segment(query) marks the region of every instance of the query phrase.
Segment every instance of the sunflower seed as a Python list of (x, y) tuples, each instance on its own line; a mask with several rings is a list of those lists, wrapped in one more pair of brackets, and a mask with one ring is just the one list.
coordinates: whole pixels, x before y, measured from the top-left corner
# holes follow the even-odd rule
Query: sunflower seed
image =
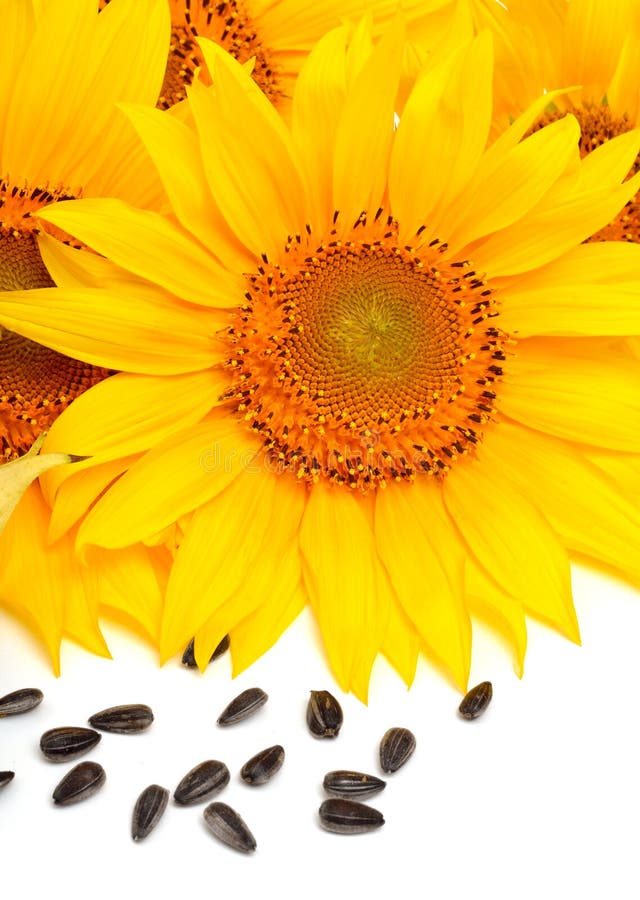
[(134, 841), (142, 840), (147, 837), (157, 824), (165, 811), (169, 797), (169, 790), (156, 784), (151, 784), (140, 795), (137, 800), (133, 811), (131, 827), (131, 834)]
[(0, 698), (0, 718), (12, 715), (25, 713), (31, 710), (40, 704), (43, 699), (43, 694), (40, 690), (33, 688), (27, 688), (14, 691)]
[(415, 750), (416, 742), (414, 735), (406, 728), (395, 727), (388, 730), (383, 737), (380, 744), (380, 764), (383, 771), (387, 773), (394, 773), (405, 764)]
[(12, 771), (0, 771), (0, 788), (4, 787), (11, 781), (12, 781), (16, 773)]
[[(181, 661), (184, 666), (192, 668), (197, 667), (194, 650), (194, 639), (191, 640), (185, 649)], [(225, 635), (213, 652), (210, 658), (209, 663), (210, 663), (225, 653), (228, 649), (230, 645), (229, 635)]]
[(222, 790), (228, 783), (230, 779), (230, 774), (226, 765), (218, 760), (206, 760), (189, 771), (179, 783), (174, 792), (174, 800), (181, 805), (190, 805), (205, 799)]
[(59, 727), (46, 731), (40, 738), (40, 748), (46, 759), (55, 762), (63, 762), (75, 759), (92, 749), (101, 739), (101, 734), (91, 729), (79, 727)]
[(306, 712), (306, 719), (309, 730), (317, 737), (330, 738), (337, 736), (343, 723), (343, 713), (340, 705), (335, 697), (327, 691), (311, 691)]
[(465, 696), (459, 706), (459, 712), (462, 717), (466, 719), (474, 719), (483, 713), (491, 701), (492, 697), (492, 682), (485, 681), (472, 688)]
[(329, 772), (325, 775), (323, 783), (324, 790), (330, 795), (336, 797), (363, 799), (383, 790), (386, 785), (385, 781), (372, 775), (346, 770), (338, 770)]
[(226, 804), (219, 802), (214, 802), (205, 808), (203, 815), (206, 823), (211, 831), (220, 841), (241, 852), (250, 852), (255, 850), (257, 845), (253, 835), (246, 824), (236, 811)]
[(91, 716), (88, 721), (93, 727), (106, 732), (124, 734), (134, 734), (148, 729), (154, 720), (152, 710), (148, 706), (141, 704), (132, 704), (113, 707), (103, 710)]
[(221, 726), (231, 725), (241, 721), (250, 716), (266, 703), (268, 696), (264, 691), (258, 688), (251, 688), (244, 691), (231, 701), (223, 711), (217, 720), (217, 724)]
[(67, 805), (87, 799), (91, 796), (104, 784), (106, 777), (104, 769), (97, 763), (90, 761), (86, 761), (79, 764), (69, 771), (56, 787), (53, 793), (53, 799), (57, 805)]
[(357, 801), (346, 799), (334, 799), (324, 800), (319, 809), (319, 815), (321, 824), (325, 829), (336, 833), (349, 834), (361, 833), (374, 830), (382, 826), (384, 822), (383, 815), (377, 810)]
[(276, 774), (282, 766), (285, 758), (285, 752), (283, 747), (279, 745), (275, 745), (261, 751), (246, 762), (242, 768), (241, 773), (241, 778), (247, 783), (253, 785), (261, 785), (270, 780), (272, 776)]

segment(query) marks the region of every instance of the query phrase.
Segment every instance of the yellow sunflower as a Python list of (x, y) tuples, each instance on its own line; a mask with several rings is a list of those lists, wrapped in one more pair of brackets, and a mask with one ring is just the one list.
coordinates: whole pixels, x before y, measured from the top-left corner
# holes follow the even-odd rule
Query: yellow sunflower
[[(555, 121), (570, 112), (581, 123), (580, 152), (584, 157), (603, 143), (640, 125), (640, 5), (634, 0), (620, 0), (613, 6), (605, 0), (541, 0), (533, 4), (525, 0), (509, 0), (507, 9), (490, 0), (470, 0), (474, 27), (489, 27), (496, 40), (496, 76), (494, 84), (494, 133), (500, 133), (527, 105), (546, 92), (572, 88), (564, 93), (557, 93), (534, 127)], [(588, 237), (588, 241), (612, 240), (640, 243), (640, 197), (637, 193), (608, 223)], [(632, 496), (637, 497), (640, 486), (640, 466), (637, 459), (618, 453), (594, 453), (588, 454), (623, 486), (635, 485)], [(640, 357), (640, 342), (634, 338), (629, 344), (631, 351)], [(639, 155), (630, 166), (629, 174), (640, 171)]]
[[(168, 109), (185, 98), (187, 88), (199, 72), (202, 79), (210, 83), (206, 60), (198, 42), (201, 37), (214, 41), (240, 62), (250, 64), (254, 80), (281, 111), (287, 111), (293, 92), (294, 84), (302, 64), (316, 42), (331, 29), (348, 19), (359, 18), (366, 12), (373, 16), (378, 30), (393, 17), (399, 7), (398, 0), (244, 0), (226, 0), (220, 3), (209, 0), (166, 0), (171, 14), (171, 40), (164, 79), (158, 102), (159, 108)], [(402, 7), (404, 13), (417, 27), (426, 50), (437, 45), (450, 25), (458, 0), (403, 0)], [(100, 8), (104, 9), (113, 0), (98, 0)]]
[[(39, 209), (82, 196), (117, 196), (147, 208), (158, 208), (164, 195), (159, 181), (127, 120), (115, 106), (120, 101), (155, 104), (162, 80), (169, 37), (169, 18), (165, 5), (157, 0), (114, 0), (109, 10), (99, 15), (94, 0), (0, 0), (0, 287), (0, 292), (54, 286), (36, 241), (42, 225), (36, 217)], [(43, 635), (57, 670), (61, 634), (68, 633), (96, 652), (107, 652), (97, 626), (97, 596), (74, 557), (72, 535), (51, 543), (48, 537), (50, 511), (37, 484), (30, 487), (0, 538), (0, 601), (27, 619)], [(110, 374), (106, 368), (69, 358), (0, 326), (0, 464), (26, 453), (36, 438), (77, 395)], [(126, 554), (146, 571), (150, 566), (146, 549), (129, 549)], [(159, 605), (160, 593), (157, 585), (148, 606)], [(107, 601), (119, 605), (115, 590), (106, 590)]]
[[(580, 160), (577, 121), (570, 115), (523, 139), (548, 101), (537, 101), (489, 148), (493, 68), (490, 38), (484, 34), (419, 78), (394, 129), (394, 108), (404, 45), (397, 22), (374, 48), (365, 24), (348, 41), (345, 27), (328, 33), (312, 52), (295, 87), (290, 129), (240, 65), (209, 41), (200, 43), (215, 84), (189, 88), (193, 128), (155, 109), (130, 108), (129, 115), (165, 186), (174, 213), (168, 218), (115, 200), (83, 200), (55, 205), (41, 216), (102, 254), (106, 260), (56, 246), (55, 281), (63, 287), (0, 297), (0, 322), (31, 339), (121, 373), (87, 391), (55, 422), (45, 446), (93, 457), (43, 476), (58, 531), (82, 519), (76, 543), (85, 556), (146, 541), (174, 543), (175, 557), (167, 588), (160, 640), (161, 658), (171, 657), (196, 633), (196, 655), (203, 666), (223, 634), (230, 632), (235, 673), (269, 648), (307, 602), (314, 611), (333, 671), (341, 687), (366, 700), (371, 666), (382, 652), (410, 684), (420, 650), (465, 688), (470, 665), (472, 613), (487, 619), (511, 642), (519, 671), (526, 651), (525, 612), (579, 640), (570, 584), (570, 555), (576, 553), (637, 579), (640, 513), (586, 455), (593, 448), (640, 452), (638, 360), (609, 352), (617, 337), (640, 332), (639, 247), (626, 244), (581, 244), (634, 194), (640, 176), (622, 183), (640, 144), (639, 132), (625, 133)], [(106, 492), (95, 466), (122, 472)]]

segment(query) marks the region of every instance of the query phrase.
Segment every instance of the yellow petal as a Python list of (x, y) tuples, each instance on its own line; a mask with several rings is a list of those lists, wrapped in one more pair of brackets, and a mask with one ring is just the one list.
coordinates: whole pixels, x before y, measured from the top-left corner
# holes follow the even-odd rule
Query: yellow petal
[(240, 276), (232, 276), (216, 262), (212, 256), (179, 227), (155, 212), (135, 208), (115, 199), (88, 199), (54, 204), (43, 211), (39, 216), (85, 243), (90, 247), (141, 278), (147, 279), (191, 303), (223, 308), (237, 305), (244, 289)]
[[(252, 471), (244, 471), (223, 493), (196, 509), (177, 553), (167, 590), (161, 636), (161, 655), (164, 660), (171, 656), (202, 628), (210, 617), (239, 590), (249, 568), (260, 564), (261, 553), (270, 552), (267, 536), (277, 508), (278, 478), (258, 466)], [(225, 622), (215, 640), (217, 644), (234, 622)], [(236, 613), (236, 621), (241, 620), (243, 609)]]
[(311, 489), (300, 533), (300, 546), (304, 561), (303, 570), (304, 580), (334, 674), (343, 690), (350, 691), (354, 669), (368, 659), (371, 665), (379, 650), (384, 633), (380, 631), (374, 572), (375, 549), (372, 531), (363, 501), (339, 487), (328, 487), (320, 482)]
[(632, 243), (608, 241), (580, 245), (546, 266), (520, 277), (507, 280), (504, 284), (496, 282), (503, 304), (500, 314), (500, 324), (507, 332), (522, 337), (541, 335), (570, 336), (620, 336), (640, 334), (640, 283), (637, 278), (640, 267), (640, 246)]
[[(568, 558), (559, 541), (546, 520), (526, 494), (520, 491), (504, 478), (501, 456), (497, 465), (492, 458), (483, 459), (480, 451), (477, 459), (459, 462), (446, 480), (444, 486), (444, 496), (446, 507), (479, 566), (507, 592), (520, 602), (528, 612), (551, 624), (572, 640), (579, 641), (578, 627), (572, 600)], [(537, 485), (532, 483), (529, 489), (535, 499)]]
[(488, 571), (476, 563), (473, 557), (469, 556), (465, 564), (465, 583), (466, 603), (472, 615), (482, 619), (495, 631), (503, 636), (512, 649), (516, 673), (522, 678), (527, 644), (526, 621), (522, 604), (506, 592), (496, 580), (490, 576)]
[(628, 470), (619, 467), (618, 478), (614, 479), (615, 467), (606, 475), (606, 459), (601, 456), (604, 468), (599, 468), (579, 453), (574, 446), (567, 446), (563, 442), (514, 423), (502, 422), (486, 440), (484, 450), (495, 464), (499, 464), (510, 480), (522, 490), (535, 484), (536, 501), (555, 530), (570, 549), (640, 579), (640, 548), (638, 539), (640, 516), (635, 498), (640, 480), (638, 457), (631, 457)]
[(638, 403), (640, 388), (640, 373), (636, 360), (612, 349), (605, 339), (529, 338), (518, 343), (516, 356), (508, 361), (504, 381), (500, 387), (500, 408), (504, 414), (529, 427), (567, 440), (612, 450), (635, 452), (640, 451), (640, 410)]
[[(85, 469), (105, 461), (128, 456), (145, 451), (168, 438), (172, 434), (200, 421), (216, 404), (225, 386), (222, 373), (215, 369), (193, 374), (161, 379), (150, 376), (137, 376), (120, 373), (97, 384), (95, 391), (90, 390), (79, 396), (55, 422), (47, 436), (46, 450), (54, 451), (64, 447), (85, 447), (78, 455), (90, 457), (86, 462), (76, 464)], [(44, 480), (46, 496), (52, 502), (61, 483), (81, 470), (65, 466)]]
[(348, 93), (336, 132), (333, 173), (333, 208), (340, 212), (339, 227), (350, 228), (364, 210), (374, 214), (382, 202), (386, 187), (388, 163), (393, 137), (395, 103), (400, 75), (404, 34), (399, 18), (387, 31), (363, 67)]
[(218, 494), (240, 474), (245, 474), (252, 461), (257, 448), (236, 420), (215, 417), (177, 433), (158, 443), (126, 472), (88, 514), (79, 531), (78, 545), (93, 544), (104, 547), (122, 547), (150, 537)]
[(73, 290), (54, 288), (0, 293), (0, 322), (8, 329), (69, 356), (107, 368), (162, 375), (190, 372), (210, 367), (220, 360), (221, 353), (210, 337), (220, 329), (222, 323), (218, 315), (182, 304), (150, 286), (141, 289), (134, 284), (122, 291), (93, 289)]
[(459, 688), (466, 689), (470, 666), (471, 638), (470, 622), (463, 601), (463, 547), (443, 507), (440, 487), (430, 480), (420, 479), (408, 486), (393, 484), (377, 496), (375, 522), (377, 548), (402, 607), (431, 654), (450, 671)]

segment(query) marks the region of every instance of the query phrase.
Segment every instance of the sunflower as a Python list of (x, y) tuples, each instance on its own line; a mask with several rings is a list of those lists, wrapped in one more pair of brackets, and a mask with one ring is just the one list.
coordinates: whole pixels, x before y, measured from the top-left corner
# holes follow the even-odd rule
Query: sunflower
[[(138, 145), (133, 130), (115, 104), (121, 101), (155, 104), (162, 80), (169, 35), (168, 11), (156, 0), (115, 0), (108, 12), (98, 15), (94, 0), (50, 0), (46, 5), (27, 0), (0, 0), (0, 241), (0, 292), (40, 288), (54, 285), (37, 243), (42, 226), (36, 216), (42, 208), (82, 196), (123, 197), (144, 207), (159, 208), (163, 195), (161, 184)], [(50, 544), (48, 537), (50, 511), (38, 485), (31, 485), (0, 539), (0, 601), (24, 616), (43, 634), (57, 670), (61, 634), (67, 632), (98, 653), (107, 651), (96, 624), (97, 602), (74, 558), (71, 536)], [(110, 374), (110, 369), (70, 358), (0, 326), (0, 464), (23, 455), (75, 397)], [(128, 551), (132, 559), (140, 555), (140, 566), (149, 567), (146, 550)]]
[[(146, 541), (174, 547), (160, 637), (161, 658), (170, 658), (196, 633), (196, 656), (203, 666), (222, 636), (230, 631), (234, 673), (268, 649), (304, 606), (311, 604), (338, 684), (366, 700), (371, 667), (381, 652), (410, 684), (421, 650), (464, 689), (470, 666), (472, 615), (484, 618), (509, 640), (520, 672), (526, 647), (526, 613), (550, 624), (575, 642), (580, 638), (571, 594), (570, 557), (574, 553), (638, 579), (639, 511), (588, 458), (588, 450), (640, 451), (638, 360), (610, 353), (618, 337), (640, 331), (636, 245), (581, 242), (615, 215), (637, 188), (638, 177), (622, 182), (640, 144), (638, 131), (622, 134), (580, 160), (577, 121), (570, 115), (524, 138), (547, 102), (537, 101), (490, 147), (492, 55), (489, 35), (482, 35), (419, 78), (394, 129), (394, 110), (404, 45), (399, 22), (373, 47), (365, 22), (349, 41), (346, 27), (332, 31), (314, 48), (295, 87), (290, 129), (240, 65), (210, 42), (201, 42), (214, 86), (191, 85), (192, 127), (153, 109), (129, 108), (129, 116), (161, 177), (173, 209), (170, 218), (114, 200), (78, 200), (51, 207), (41, 217), (103, 254), (92, 258), (57, 244), (56, 288), (0, 298), (0, 320), (19, 333), (80, 359), (121, 370), (80, 396), (52, 427), (46, 449), (64, 448), (93, 459), (53, 470), (43, 478), (59, 532), (80, 520), (76, 546), (85, 556)], [(114, 480), (108, 490), (93, 468), (107, 465)], [(79, 267), (92, 260), (94, 281)]]
[[(215, 3), (210, 0), (167, 0), (171, 17), (171, 40), (164, 79), (158, 102), (159, 109), (168, 109), (183, 100), (196, 75), (210, 83), (206, 59), (198, 42), (201, 37), (214, 41), (241, 63), (250, 64), (255, 82), (282, 112), (288, 109), (295, 82), (301, 66), (317, 40), (346, 19), (358, 17), (367, 12), (373, 16), (378, 30), (391, 20), (398, 7), (397, 0), (310, 0), (227, 0)], [(420, 32), (421, 53), (427, 53), (438, 44), (451, 25), (456, 8), (456, 0), (403, 0), (403, 12)], [(98, 0), (100, 9), (104, 9), (113, 0)]]

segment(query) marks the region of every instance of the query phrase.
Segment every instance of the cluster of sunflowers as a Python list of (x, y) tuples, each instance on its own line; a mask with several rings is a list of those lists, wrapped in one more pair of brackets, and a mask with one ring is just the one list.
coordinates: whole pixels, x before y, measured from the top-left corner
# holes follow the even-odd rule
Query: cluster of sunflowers
[(162, 661), (179, 652), (193, 635), (200, 665), (229, 633), (235, 674), (268, 650), (306, 605), (311, 605), (336, 681), (366, 701), (372, 664), (382, 653), (410, 685), (421, 652), (465, 689), (470, 665), (472, 619), (487, 621), (512, 645), (516, 669), (522, 672), (528, 614), (578, 641), (569, 560), (581, 559), (633, 582), (640, 582), (640, 344), (640, 181), (640, 3), (578, 0), (229, 0), (0, 0), (0, 450), (5, 473), (16, 473), (39, 434), (46, 432), (42, 458), (75, 460), (50, 469), (25, 490), (0, 536), (0, 602), (40, 634), (58, 671), (61, 639), (70, 637), (94, 653), (108, 655), (99, 620), (114, 609), (158, 646)]

